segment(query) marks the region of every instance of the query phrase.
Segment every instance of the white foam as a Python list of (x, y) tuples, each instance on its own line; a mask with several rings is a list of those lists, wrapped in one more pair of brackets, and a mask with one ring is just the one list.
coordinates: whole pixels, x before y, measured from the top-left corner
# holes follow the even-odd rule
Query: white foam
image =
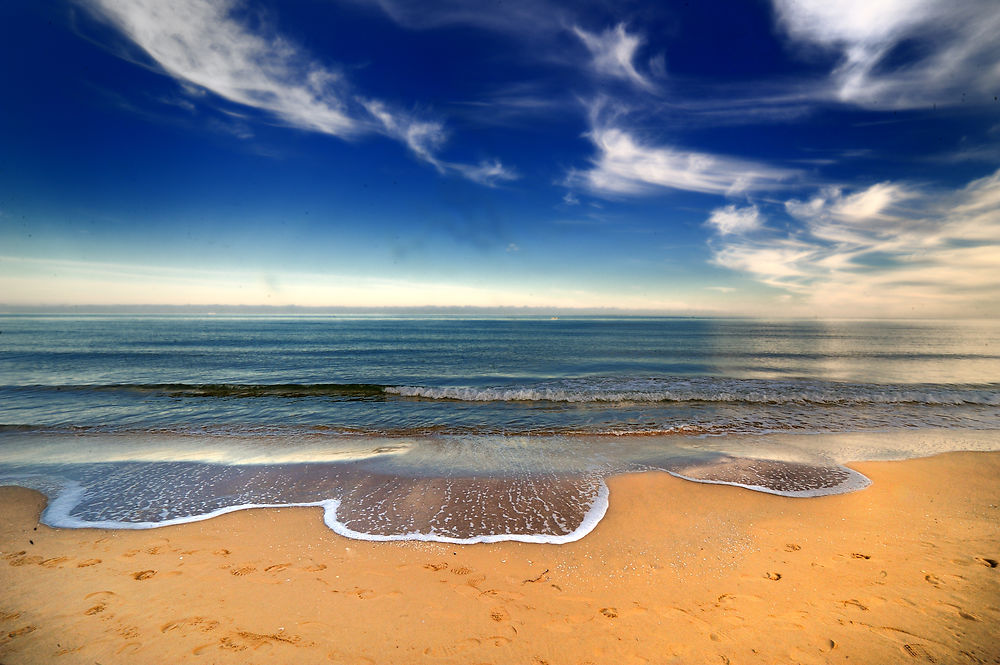
[(613, 402), (735, 402), (769, 404), (816, 404), (839, 405), (866, 404), (900, 404), (967, 405), (1000, 406), (1000, 392), (991, 390), (932, 387), (924, 388), (839, 384), (817, 384), (752, 380), (685, 379), (676, 381), (662, 380), (594, 380), (588, 382), (572, 381), (551, 385), (501, 387), (423, 386), (391, 386), (384, 389), (386, 393), (409, 397), (476, 402), (491, 401)]
[(684, 480), (700, 483), (718, 485), (726, 485), (738, 487), (769, 494), (793, 498), (805, 498), (849, 493), (866, 488), (871, 484), (871, 480), (862, 474), (846, 467), (840, 467), (847, 472), (849, 479), (832, 487), (817, 488), (805, 490), (780, 490), (765, 486), (741, 483), (730, 481), (697, 478), (688, 476), (668, 469), (663, 469), (671, 475)]
[(469, 538), (455, 538), (432, 533), (413, 532), (405, 534), (380, 535), (355, 531), (349, 528), (337, 519), (337, 512), (341, 501), (334, 498), (313, 502), (293, 503), (245, 504), (230, 506), (195, 515), (175, 518), (154, 522), (126, 522), (110, 520), (89, 521), (72, 516), (71, 512), (83, 497), (85, 488), (77, 481), (66, 481), (61, 492), (51, 500), (42, 515), (41, 523), (58, 528), (86, 528), (143, 530), (203, 521), (226, 514), (242, 510), (265, 508), (322, 507), (324, 511), (324, 523), (337, 534), (351, 539), (381, 542), (386, 541), (416, 541), (458, 544), (492, 543), (506, 541), (548, 544), (563, 544), (580, 540), (592, 531), (605, 515), (609, 504), (609, 489), (602, 479), (593, 503), (577, 528), (568, 534), (559, 535), (506, 533), (500, 534), (486, 534)]
[(453, 544), (493, 543), (507, 541), (547, 544), (563, 544), (578, 541), (590, 533), (605, 515), (609, 504), (609, 489), (602, 479), (593, 503), (577, 528), (570, 533), (562, 535), (528, 534), (488, 534), (467, 538), (457, 538), (431, 533), (412, 532), (405, 534), (379, 535), (362, 533), (348, 528), (336, 519), (336, 508), (339, 503), (325, 513), (324, 520), (328, 527), (340, 535), (357, 540), (380, 541), (410, 541), (439, 542)]
[(41, 520), (46, 525), (59, 528), (91, 528), (121, 530), (144, 530), (177, 525), (208, 520), (226, 514), (242, 510), (262, 508), (311, 507), (321, 506), (326, 510), (336, 510), (339, 500), (330, 499), (314, 502), (296, 503), (242, 504), (220, 508), (205, 513), (153, 522), (127, 522), (112, 520), (86, 520), (74, 517), (70, 513), (83, 497), (85, 489), (81, 484), (75, 481), (66, 481), (64, 488), (55, 499), (51, 499), (43, 512)]

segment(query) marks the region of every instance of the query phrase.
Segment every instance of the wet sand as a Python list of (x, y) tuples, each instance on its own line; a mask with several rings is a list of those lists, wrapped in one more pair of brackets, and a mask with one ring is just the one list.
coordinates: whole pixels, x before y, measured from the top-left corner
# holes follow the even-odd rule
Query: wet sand
[(387, 663), (813, 663), (1000, 663), (1000, 453), (953, 453), (921, 460), (851, 464), (874, 482), (867, 490), (844, 495), (794, 500), (733, 487), (692, 483), (659, 472), (610, 477), (611, 504), (605, 519), (584, 540), (559, 546), (519, 543), (460, 545), (352, 541), (325, 528), (320, 507), (240, 511), (202, 522), (145, 531), (60, 530), (37, 525), (45, 497), (22, 488), (0, 488), (0, 663)]

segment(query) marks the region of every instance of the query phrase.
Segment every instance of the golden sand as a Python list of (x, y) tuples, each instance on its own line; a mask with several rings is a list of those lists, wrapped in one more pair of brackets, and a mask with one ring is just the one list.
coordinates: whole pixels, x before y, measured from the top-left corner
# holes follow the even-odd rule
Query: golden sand
[(611, 508), (594, 532), (579, 542), (561, 546), (514, 543), (465, 546), (351, 541), (325, 528), (319, 507), (241, 511), (203, 522), (146, 531), (53, 530), (36, 524), (45, 498), (22, 488), (0, 489), (0, 663), (413, 663), (629, 664), (636, 663), (1000, 663), (1000, 453), (954, 453), (928, 459), (851, 465), (874, 480), (870, 488), (853, 494), (809, 499), (791, 499), (679, 480), (661, 472), (610, 478)]

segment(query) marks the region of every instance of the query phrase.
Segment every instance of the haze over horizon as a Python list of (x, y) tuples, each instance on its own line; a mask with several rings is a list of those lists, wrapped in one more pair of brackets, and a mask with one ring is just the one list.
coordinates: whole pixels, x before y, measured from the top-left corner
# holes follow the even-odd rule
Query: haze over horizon
[(685, 315), (995, 317), (1000, 314), (1000, 17), (994, 1), (790, 0), (725, 5), (693, 3), (412, 2), (408, 0), (226, 1), (86, 0), (47, 3), (13, 0), (0, 5), (0, 85), (8, 102), (0, 106), (0, 305), (7, 309), (152, 306), (156, 307), (457, 308), (654, 312)]

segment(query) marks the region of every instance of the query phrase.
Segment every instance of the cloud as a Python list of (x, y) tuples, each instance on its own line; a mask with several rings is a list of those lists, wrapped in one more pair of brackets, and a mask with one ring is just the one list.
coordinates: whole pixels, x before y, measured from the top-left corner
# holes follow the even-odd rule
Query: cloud
[(489, 186), (496, 186), (498, 183), (517, 179), (521, 176), (514, 170), (503, 166), (498, 160), (485, 160), (475, 165), (443, 162), (442, 166), (446, 169), (455, 171), (472, 181)]
[[(786, 232), (761, 223), (757, 229), (743, 235), (721, 235), (711, 241), (715, 264), (747, 273), (761, 282), (795, 295), (809, 313), (847, 315), (997, 316), (1000, 310), (1000, 170), (956, 191), (928, 193), (895, 183), (879, 183), (849, 195), (838, 189), (826, 189), (807, 201), (792, 200), (785, 203), (786, 211), (802, 225)], [(728, 214), (729, 207), (713, 211), (712, 216)]]
[(656, 145), (641, 141), (627, 128), (620, 126), (623, 109), (611, 109), (603, 99), (591, 105), (589, 138), (598, 150), (590, 169), (570, 171), (566, 185), (584, 187), (595, 194), (632, 195), (651, 193), (663, 188), (726, 195), (782, 187), (784, 182), (796, 176), (796, 172), (738, 158), (690, 150), (668, 145)]
[(205, 90), (226, 100), (270, 114), (291, 127), (348, 139), (364, 134), (379, 133), (403, 142), (418, 158), (435, 166), (440, 172), (453, 172), (482, 183), (515, 177), (496, 162), (492, 172), (482, 166), (443, 162), (435, 155), (447, 138), (442, 123), (418, 118), (391, 108), (387, 103), (361, 97), (336, 67), (318, 62), (286, 38), (263, 25), (255, 30), (238, 18), (234, 0), (84, 0), (95, 14), (113, 25), (147, 54), (163, 72), (177, 80), (184, 89), (202, 95)]
[(445, 140), (445, 134), (443, 126), (437, 122), (419, 121), (390, 111), (384, 103), (374, 100), (359, 100), (367, 112), (380, 123), (384, 133), (403, 142), (416, 156), (436, 166), (440, 165), (434, 154)]
[(270, 112), (293, 126), (347, 138), (365, 129), (352, 110), (347, 86), (339, 72), (306, 59), (293, 45), (279, 36), (255, 34), (233, 17), (233, 3), (184, 0), (165, 3), (154, 0), (95, 0), (90, 6), (114, 25), (145, 52), (168, 74), (182, 82), (196, 85), (230, 101)]
[(654, 90), (652, 82), (636, 70), (633, 61), (642, 41), (637, 35), (627, 33), (623, 22), (598, 34), (589, 32), (574, 26), (573, 31), (580, 39), (591, 53), (593, 69), (598, 75), (625, 80), (645, 90)]
[(713, 211), (706, 223), (713, 227), (722, 235), (745, 233), (759, 229), (763, 223), (757, 206), (738, 208), (734, 205), (729, 205)]
[(995, 0), (848, 0), (841, 2), (822, 0), (773, 0), (778, 24), (793, 42), (826, 50), (837, 54), (839, 60), (832, 74), (835, 97), (842, 102), (882, 108), (916, 108), (978, 100), (992, 101), (1000, 79), (1000, 16)]

